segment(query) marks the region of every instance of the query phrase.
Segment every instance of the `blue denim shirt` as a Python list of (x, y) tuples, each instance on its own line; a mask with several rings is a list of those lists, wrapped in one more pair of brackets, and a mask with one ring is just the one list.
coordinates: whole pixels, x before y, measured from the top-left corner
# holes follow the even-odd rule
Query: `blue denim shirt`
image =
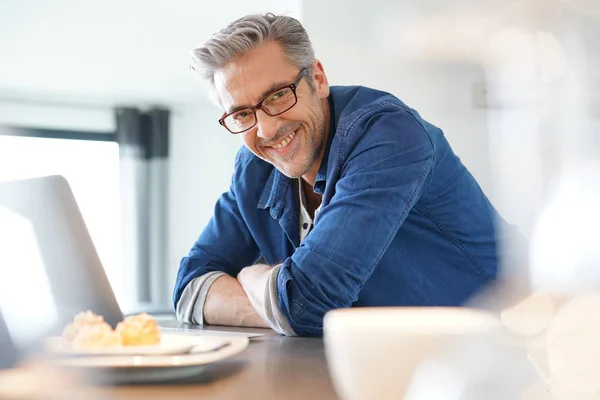
[(235, 277), (243, 267), (254, 264), (261, 256), (271, 265), (282, 264), (277, 278), (278, 306), (297, 335), (321, 335), (324, 314), (329, 310), (354, 306), (459, 306), (486, 284), (493, 282), (497, 274), (496, 220), (499, 216), (473, 177), (453, 152), (440, 129), (423, 120), (418, 113), (390, 94), (363, 87), (332, 87), (329, 102), (331, 106), (331, 124), (327, 145), (314, 188), (322, 197), (321, 209), (315, 219), (313, 229), (303, 242), (299, 242), (299, 212), (297, 180), (288, 178), (244, 147), (238, 152), (230, 188), (217, 202), (213, 217), (187, 256), (182, 259), (174, 292), (174, 303), (178, 302), (184, 288), (192, 279), (211, 271), (223, 271)]

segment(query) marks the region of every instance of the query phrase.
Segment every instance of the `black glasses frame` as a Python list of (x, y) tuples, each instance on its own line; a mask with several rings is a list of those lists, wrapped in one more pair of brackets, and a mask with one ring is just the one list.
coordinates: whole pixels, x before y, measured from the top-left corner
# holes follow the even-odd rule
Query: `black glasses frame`
[[(302, 79), (310, 72), (310, 68), (305, 68), (300, 73), (295, 81), (291, 84), (279, 88), (270, 93), (258, 102), (255, 106), (249, 107), (245, 107), (223, 115), (217, 122), (232, 134), (239, 134), (249, 130), (256, 126), (258, 119), (256, 114), (257, 110), (261, 110), (270, 116), (275, 116), (280, 115), (288, 111), (297, 104), (297, 97), (296, 90)], [(262, 103), (269, 97), (275, 93), (287, 88), (291, 89), (294, 96), (294, 103), (286, 109), (280, 112), (273, 114), (266, 109), (262, 107)], [(254, 124), (248, 128), (241, 131), (233, 131), (225, 124), (225, 119), (231, 115), (242, 110), (251, 110), (254, 115)]]

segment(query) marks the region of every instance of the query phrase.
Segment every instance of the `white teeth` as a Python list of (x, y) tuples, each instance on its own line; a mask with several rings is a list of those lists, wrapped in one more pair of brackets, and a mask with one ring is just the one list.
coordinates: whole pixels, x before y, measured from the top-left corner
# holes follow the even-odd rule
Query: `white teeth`
[(289, 136), (284, 139), (279, 143), (273, 146), (272, 147), (276, 149), (282, 149), (286, 147), (291, 141), (294, 138), (295, 134), (296, 134), (294, 130)]

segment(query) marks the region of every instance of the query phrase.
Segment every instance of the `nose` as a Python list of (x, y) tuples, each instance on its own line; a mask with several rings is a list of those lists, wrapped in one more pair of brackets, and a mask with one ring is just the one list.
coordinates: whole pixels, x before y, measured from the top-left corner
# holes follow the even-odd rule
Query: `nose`
[(270, 116), (260, 110), (256, 113), (257, 123), (257, 135), (262, 138), (269, 140), (274, 138), (276, 136), (279, 123), (278, 118)]

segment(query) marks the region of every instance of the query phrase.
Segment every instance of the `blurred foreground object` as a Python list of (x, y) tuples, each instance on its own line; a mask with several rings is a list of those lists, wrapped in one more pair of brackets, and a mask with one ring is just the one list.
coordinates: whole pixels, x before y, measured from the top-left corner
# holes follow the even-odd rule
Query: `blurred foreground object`
[(101, 395), (99, 389), (93, 389), (84, 385), (77, 379), (73, 376), (67, 374), (46, 362), (36, 361), (13, 369), (8, 369), (0, 371), (0, 400), (57, 400), (80, 399), (101, 400), (107, 398)]
[(326, 354), (329, 368), (337, 393), (344, 400), (389, 400), (403, 398), (415, 371), (427, 360), (445, 351), (458, 341), (473, 340), (478, 337), (490, 335), (500, 327), (499, 320), (490, 314), (477, 310), (465, 308), (413, 307), (387, 307), (385, 308), (362, 308), (335, 310), (326, 314), (324, 322), (324, 337)]

